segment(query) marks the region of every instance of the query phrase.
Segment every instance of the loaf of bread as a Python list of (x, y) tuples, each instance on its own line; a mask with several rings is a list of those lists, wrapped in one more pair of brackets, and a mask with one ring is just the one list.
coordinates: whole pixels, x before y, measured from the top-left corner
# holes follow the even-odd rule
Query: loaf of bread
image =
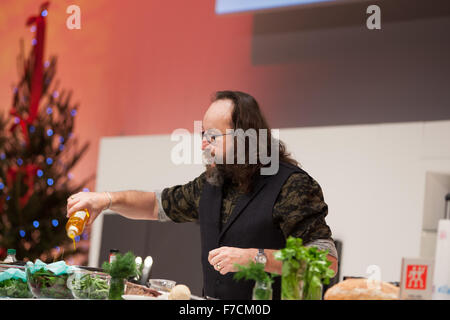
[(189, 300), (191, 296), (191, 294), (190, 289), (185, 285), (179, 284), (175, 286), (171, 290), (168, 297), (169, 300)]
[(333, 286), (326, 291), (324, 296), (324, 300), (399, 300), (399, 288), (389, 283), (381, 281), (377, 282), (366, 279), (347, 279)]

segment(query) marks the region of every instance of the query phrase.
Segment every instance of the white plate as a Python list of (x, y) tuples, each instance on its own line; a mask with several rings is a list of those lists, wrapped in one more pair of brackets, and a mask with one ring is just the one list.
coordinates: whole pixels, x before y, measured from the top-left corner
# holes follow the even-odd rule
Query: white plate
[(154, 297), (142, 295), (122, 295), (122, 299), (123, 298), (126, 300), (168, 300), (168, 297), (169, 293), (164, 293), (161, 293), (161, 295), (157, 297)]

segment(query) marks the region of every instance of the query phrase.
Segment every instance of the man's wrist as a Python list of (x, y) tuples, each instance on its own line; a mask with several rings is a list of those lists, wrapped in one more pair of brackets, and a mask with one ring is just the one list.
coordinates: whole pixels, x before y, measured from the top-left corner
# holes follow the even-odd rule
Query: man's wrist
[(258, 263), (265, 265), (267, 264), (267, 255), (264, 250), (265, 249), (259, 248), (257, 250), (256, 256), (255, 254), (254, 260), (257, 264)]
[(104, 192), (104, 195), (106, 199), (106, 202), (103, 210), (102, 211), (108, 210), (111, 209), (113, 201), (112, 196), (110, 192)]

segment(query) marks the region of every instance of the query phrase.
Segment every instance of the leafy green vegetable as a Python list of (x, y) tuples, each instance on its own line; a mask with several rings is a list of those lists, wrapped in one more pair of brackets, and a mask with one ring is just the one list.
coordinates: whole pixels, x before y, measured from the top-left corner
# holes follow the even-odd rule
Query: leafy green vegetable
[(131, 252), (127, 252), (125, 255), (117, 254), (114, 261), (111, 263), (105, 261), (102, 265), (102, 268), (111, 276), (109, 294), (109, 299), (114, 300), (122, 300), (122, 296), (124, 292), (124, 281), (129, 278), (135, 277), (140, 275), (140, 271), (136, 264), (134, 254)]
[(56, 275), (52, 272), (48, 270), (40, 269), (32, 274), (28, 269), (27, 274), (28, 282), (34, 295), (40, 298), (70, 299), (74, 299), (70, 289), (67, 286), (67, 280), (69, 275), (67, 274)]
[(125, 255), (117, 254), (115, 260), (111, 263), (105, 261), (102, 265), (102, 267), (112, 278), (127, 279), (139, 275), (139, 270), (136, 265), (135, 261), (135, 257), (133, 253), (129, 251)]
[(238, 271), (234, 274), (233, 279), (238, 280), (244, 279), (247, 280), (253, 280), (257, 282), (261, 282), (271, 284), (275, 275), (270, 273), (265, 272), (263, 264), (250, 261), (247, 265), (233, 264)]
[(72, 290), (77, 299), (93, 299), (104, 300), (108, 298), (109, 292), (109, 287), (108, 280), (97, 275), (85, 274), (78, 279), (74, 278), (72, 280)]
[(247, 265), (233, 264), (238, 271), (234, 274), (233, 278), (236, 280), (240, 280), (242, 279), (255, 281), (254, 294), (254, 299), (259, 300), (270, 300), (272, 291), (271, 286), (273, 282), (273, 278), (278, 275), (274, 274), (265, 272), (264, 268), (264, 264), (254, 262), (250, 261)]
[(321, 299), (322, 284), (328, 284), (331, 277), (334, 277), (334, 271), (328, 268), (332, 263), (327, 259), (328, 251), (321, 251), (314, 247), (307, 247), (303, 246), (301, 238), (289, 237), (286, 242), (286, 247), (274, 253), (275, 259), (283, 261), (282, 272), (282, 299), (287, 300), (301, 300), (299, 299), (312, 300)]
[(305, 267), (305, 261), (301, 260), (304, 258), (304, 251), (301, 238), (297, 238), (289, 237), (286, 242), (286, 247), (274, 253), (275, 259), (283, 261), (282, 272), (281, 296), (283, 300), (301, 300), (299, 284), (300, 285), (302, 272)]
[(21, 279), (9, 279), (1, 282), (0, 283), (0, 297), (21, 298), (32, 298), (32, 295), (30, 291), (26, 282)]
[(322, 284), (329, 284), (329, 280), (335, 275), (335, 272), (331, 269), (329, 267), (332, 263), (327, 259), (328, 251), (319, 250), (315, 247), (308, 247), (306, 253), (307, 267), (303, 279), (303, 298), (306, 300), (314, 300), (321, 299)]

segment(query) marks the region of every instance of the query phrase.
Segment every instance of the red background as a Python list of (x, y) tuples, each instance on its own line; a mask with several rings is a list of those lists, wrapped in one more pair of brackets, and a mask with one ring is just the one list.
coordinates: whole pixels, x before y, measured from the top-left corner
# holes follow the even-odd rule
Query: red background
[[(96, 171), (99, 139), (103, 136), (126, 135), (168, 134), (178, 127), (193, 131), (193, 120), (201, 120), (214, 92), (221, 89), (237, 89), (248, 92), (256, 96), (263, 96), (269, 88), (262, 79), (272, 79), (276, 77), (278, 67), (253, 67), (250, 58), (250, 50), (252, 27), (252, 15), (218, 16), (214, 14), (214, 1), (207, 0), (185, 1), (109, 1), (105, 0), (65, 1), (51, 1), (47, 19), (48, 25), (46, 41), (45, 56), (58, 55), (58, 66), (56, 78), (61, 80), (61, 88), (74, 89), (74, 102), (79, 100), (80, 106), (74, 133), (83, 141), (91, 141), (91, 147), (74, 172), (75, 179), (80, 180)], [(24, 39), (26, 51), (30, 49), (33, 35), (25, 25), (28, 16), (37, 14), (40, 2), (31, 0), (7, 0), (0, 3), (0, 36), (2, 49), (0, 53), (0, 109), (4, 112), (9, 111), (12, 99), (12, 90), (18, 79), (15, 61), (19, 50), (19, 39)], [(78, 5), (81, 10), (81, 30), (69, 30), (66, 26), (67, 15), (66, 8), (72, 4)]]

